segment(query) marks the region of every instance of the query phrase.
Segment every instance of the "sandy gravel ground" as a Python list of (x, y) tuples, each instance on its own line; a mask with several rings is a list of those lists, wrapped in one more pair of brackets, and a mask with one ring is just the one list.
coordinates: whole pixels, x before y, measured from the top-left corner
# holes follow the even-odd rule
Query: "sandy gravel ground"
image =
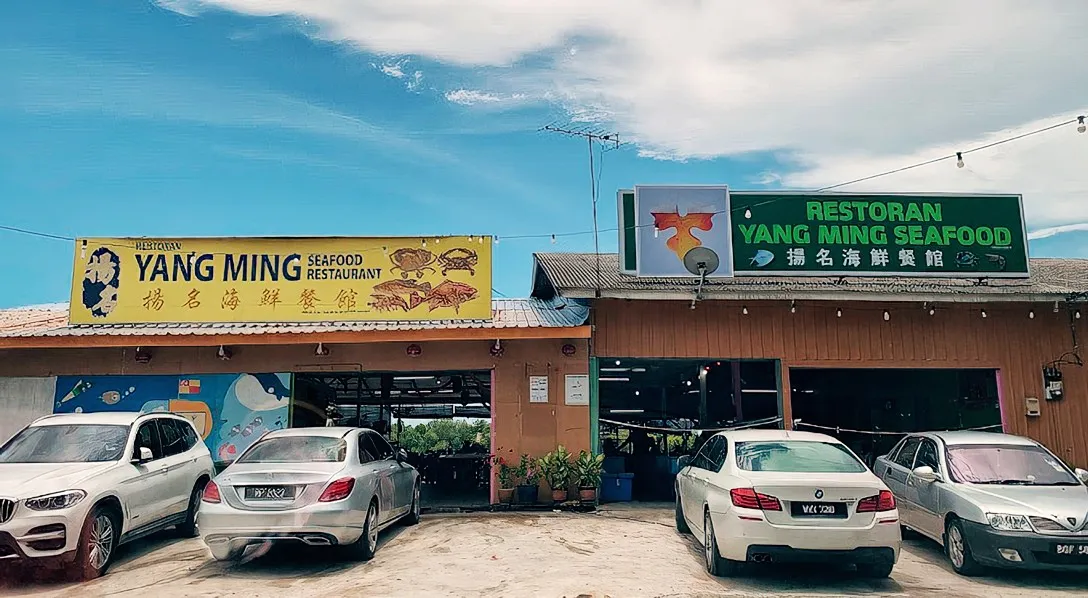
[(383, 535), (377, 558), (366, 564), (346, 562), (330, 550), (291, 548), (251, 552), (243, 562), (226, 566), (211, 560), (199, 540), (148, 539), (128, 547), (106, 577), (88, 584), (70, 584), (37, 572), (3, 571), (0, 594), (45, 597), (128, 596), (133, 597), (212, 596), (262, 596), (475, 597), (591, 597), (844, 596), (859, 595), (904, 596), (934, 595), (968, 597), (1088, 595), (1088, 576), (999, 573), (976, 580), (961, 579), (946, 566), (937, 547), (923, 540), (909, 539), (891, 580), (876, 582), (856, 579), (851, 573), (778, 566), (752, 570), (742, 579), (719, 580), (709, 577), (703, 570), (700, 550), (694, 540), (676, 533), (668, 509), (626, 508), (591, 514), (529, 514), (429, 516), (417, 527), (395, 527)]

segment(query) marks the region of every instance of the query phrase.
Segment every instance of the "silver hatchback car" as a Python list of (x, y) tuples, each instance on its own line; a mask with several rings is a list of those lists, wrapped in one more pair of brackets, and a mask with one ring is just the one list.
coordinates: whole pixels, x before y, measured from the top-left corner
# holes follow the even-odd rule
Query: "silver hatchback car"
[(393, 449), (385, 439), (371, 429), (327, 427), (280, 430), (265, 434), (205, 487), (197, 521), (201, 537), (217, 560), (239, 559), (248, 545), (269, 541), (285, 541), (324, 546), (342, 546), (358, 559), (367, 560), (375, 554), (379, 532), (402, 518), (410, 524), (418, 523), (420, 515), (420, 484), (418, 471), (406, 462), (404, 453)]
[(878, 458), (874, 470), (894, 493), (903, 525), (942, 544), (955, 572), (965, 575), (977, 574), (986, 566), (1025, 569), (1088, 571), (1088, 470), (1070, 470), (1057, 456), (1031, 439), (1006, 434), (982, 432), (933, 432), (907, 435), (885, 456)]

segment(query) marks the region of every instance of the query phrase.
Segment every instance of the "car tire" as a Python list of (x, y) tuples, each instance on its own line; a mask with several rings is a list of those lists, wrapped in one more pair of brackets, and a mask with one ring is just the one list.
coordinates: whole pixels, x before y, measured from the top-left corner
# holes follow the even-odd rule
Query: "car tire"
[(945, 537), (945, 553), (954, 571), (958, 574), (969, 577), (977, 575), (982, 572), (983, 568), (974, 558), (966, 539), (961, 521), (957, 519), (951, 519), (946, 526)]
[(860, 576), (872, 579), (884, 579), (890, 577), (894, 568), (894, 564), (885, 564), (865, 563), (857, 565), (857, 571)]
[(358, 540), (353, 543), (346, 546), (348, 555), (355, 560), (362, 561), (370, 561), (375, 555), (377, 547), (377, 522), (378, 506), (376, 501), (372, 501), (368, 509), (361, 534)]
[(237, 561), (242, 557), (245, 551), (245, 546), (238, 548), (231, 548), (228, 542), (211, 547), (209, 547), (213, 557), (216, 561), (225, 562)]
[(113, 560), (120, 536), (120, 516), (115, 509), (105, 505), (96, 505), (89, 513), (81, 529), (76, 554), (76, 572), (83, 581), (95, 579), (105, 574)]
[(725, 558), (720, 555), (709, 510), (704, 515), (704, 550), (705, 564), (707, 572), (716, 577), (731, 577), (737, 574), (740, 567), (740, 563)]
[(675, 501), (675, 521), (676, 529), (682, 534), (690, 533), (691, 530), (686, 521), (679, 492), (677, 494)]
[(410, 510), (405, 517), (405, 523), (408, 525), (415, 525), (419, 523), (421, 519), (421, 510), (420, 495), (421, 491), (419, 483), (415, 483), (413, 491), (413, 498)]
[(197, 516), (202, 495), (204, 488), (208, 482), (205, 480), (199, 482), (195, 485), (191, 494), (185, 521), (177, 526), (176, 531), (178, 536), (184, 538), (193, 538), (198, 536), (199, 532), (197, 522)]

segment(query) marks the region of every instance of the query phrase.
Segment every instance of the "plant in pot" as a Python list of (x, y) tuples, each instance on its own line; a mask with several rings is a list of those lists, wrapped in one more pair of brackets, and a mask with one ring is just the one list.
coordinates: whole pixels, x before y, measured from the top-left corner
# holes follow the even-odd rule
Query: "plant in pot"
[(559, 503), (567, 501), (568, 487), (572, 479), (573, 470), (571, 462), (571, 454), (561, 444), (557, 449), (541, 458), (538, 463), (541, 475), (551, 490), (553, 502)]
[(492, 455), (492, 463), (496, 471), (499, 485), (498, 494), (499, 503), (508, 504), (512, 502), (516, 483), (516, 476), (515, 467), (510, 465), (501, 455)]
[(539, 470), (536, 464), (527, 454), (523, 454), (520, 459), (519, 463), (515, 470), (515, 476), (518, 481), (517, 490), (517, 502), (523, 504), (533, 504), (537, 502)]
[(597, 492), (600, 484), (604, 458), (604, 454), (592, 455), (583, 449), (573, 464), (574, 475), (579, 487), (579, 499), (584, 502), (594, 502), (597, 498)]

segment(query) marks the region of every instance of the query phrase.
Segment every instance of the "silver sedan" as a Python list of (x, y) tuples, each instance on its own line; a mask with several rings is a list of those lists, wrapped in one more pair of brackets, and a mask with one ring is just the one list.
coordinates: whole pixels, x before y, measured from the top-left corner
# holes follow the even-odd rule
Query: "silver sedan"
[(376, 552), (378, 532), (401, 519), (415, 525), (420, 517), (420, 488), (418, 471), (406, 462), (404, 451), (395, 451), (383, 437), (370, 429), (327, 427), (282, 430), (266, 433), (205, 488), (197, 519), (201, 537), (217, 560), (238, 559), (249, 545), (264, 542), (299, 542), (310, 545), (341, 546), (359, 560), (369, 560)]
[(907, 435), (889, 454), (879, 458), (874, 469), (894, 493), (903, 525), (943, 544), (954, 571), (967, 576), (980, 573), (984, 566), (1023, 569), (1088, 571), (1088, 490), (1083, 482), (1088, 479), (1088, 470), (1072, 470), (1050, 451), (1030, 438), (987, 432), (933, 432)]

